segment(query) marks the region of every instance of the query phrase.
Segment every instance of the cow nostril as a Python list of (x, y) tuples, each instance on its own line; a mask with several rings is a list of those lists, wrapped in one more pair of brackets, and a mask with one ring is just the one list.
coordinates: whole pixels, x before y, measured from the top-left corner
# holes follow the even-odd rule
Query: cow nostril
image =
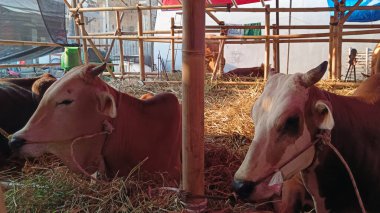
[(18, 149), (24, 145), (26, 141), (25, 139), (16, 137), (12, 137), (9, 142), (9, 147), (10, 145), (11, 150), (13, 150), (13, 151)]
[(245, 199), (249, 198), (254, 189), (255, 185), (255, 183), (251, 181), (247, 181), (235, 180), (233, 182), (233, 189), (237, 194), (240, 198)]

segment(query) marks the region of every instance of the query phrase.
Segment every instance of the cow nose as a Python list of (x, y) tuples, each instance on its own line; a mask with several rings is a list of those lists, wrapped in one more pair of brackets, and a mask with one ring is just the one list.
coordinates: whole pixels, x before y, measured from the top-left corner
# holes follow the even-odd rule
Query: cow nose
[(232, 186), (233, 184), (233, 189), (241, 199), (248, 199), (252, 193), (256, 184), (255, 183), (255, 182), (250, 181), (234, 180)]
[(9, 142), (9, 145), (12, 151), (16, 151), (17, 150), (25, 144), (26, 140), (22, 138), (18, 137), (12, 136)]

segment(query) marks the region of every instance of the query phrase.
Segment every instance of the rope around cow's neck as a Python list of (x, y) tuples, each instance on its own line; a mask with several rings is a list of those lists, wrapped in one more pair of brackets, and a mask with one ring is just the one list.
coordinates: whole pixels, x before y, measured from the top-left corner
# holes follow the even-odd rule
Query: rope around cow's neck
[(86, 176), (90, 178), (90, 179), (103, 184), (107, 184), (107, 182), (100, 180), (94, 177), (85, 170), (77, 161), (75, 157), (74, 150), (74, 145), (79, 141), (83, 139), (87, 139), (102, 135), (106, 135), (106, 137), (104, 141), (103, 142), (102, 147), (103, 147), (107, 139), (109, 134), (111, 134), (114, 128), (113, 127), (110, 123), (109, 121), (105, 120), (103, 124), (103, 130), (99, 132), (82, 136), (75, 138), (72, 140), (70, 148), (71, 156), (72, 159), (76, 167)]

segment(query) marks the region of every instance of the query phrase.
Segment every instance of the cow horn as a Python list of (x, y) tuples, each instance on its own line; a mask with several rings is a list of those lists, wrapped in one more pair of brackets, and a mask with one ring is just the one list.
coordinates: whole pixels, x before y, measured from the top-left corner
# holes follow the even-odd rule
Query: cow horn
[(306, 73), (302, 75), (302, 82), (304, 83), (306, 87), (309, 87), (313, 85), (319, 81), (323, 76), (325, 73), (327, 69), (328, 62), (326, 61), (325, 61), (315, 68), (312, 69)]
[(96, 76), (103, 72), (106, 68), (107, 64), (105, 63), (103, 63), (103, 64), (93, 68), (93, 69), (90, 70), (90, 73), (94, 76)]

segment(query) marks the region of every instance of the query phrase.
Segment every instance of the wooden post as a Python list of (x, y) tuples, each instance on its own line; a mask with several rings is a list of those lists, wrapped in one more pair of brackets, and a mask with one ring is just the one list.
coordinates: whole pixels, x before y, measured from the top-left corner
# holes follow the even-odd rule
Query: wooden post
[[(139, 56), (140, 74), (140, 79), (141, 81), (145, 81), (145, 70), (144, 53), (144, 47), (143, 45), (144, 43), (142, 38), (140, 38), (138, 39), (139, 49)], [(142, 36), (143, 34), (143, 27), (142, 10), (138, 7), (141, 5), (137, 4), (138, 10), (137, 9), (138, 15), (138, 36)]]
[[(205, 35), (205, 0), (183, 0), (183, 51), (182, 63), (183, 67), (182, 80), (183, 97), (182, 112), (182, 177), (183, 190), (193, 195), (204, 195), (204, 79)], [(207, 207), (207, 200), (198, 198), (187, 199), (185, 207), (197, 212), (201, 212)], [(197, 17), (196, 22), (193, 18)]]
[[(124, 59), (123, 44), (123, 40), (121, 39), (119, 39), (119, 44), (120, 58), (120, 62), (119, 67), (122, 74), (123, 75), (125, 74)], [(120, 12), (118, 11), (116, 11), (116, 15), (117, 31), (118, 35), (121, 35), (121, 23)]]
[[(264, 80), (268, 79), (267, 78), (270, 67), (270, 42), (269, 37), (266, 37), (265, 42), (265, 55), (264, 72)], [(270, 10), (270, 5), (265, 5), (266, 12), (265, 13), (265, 30), (266, 36), (269, 36), (270, 34), (270, 15), (269, 8)]]
[(335, 42), (336, 48), (335, 46), (336, 50), (336, 71), (337, 77), (336, 75), (336, 80), (341, 80), (341, 76), (342, 76), (341, 72), (342, 64), (342, 30), (343, 26), (340, 24), (339, 23), (336, 27), (336, 44)]
[[(84, 35), (85, 29), (84, 17), (83, 12), (80, 12), (79, 15), (79, 19), (77, 23), (77, 25), (80, 25), (80, 28), (82, 36)], [(88, 64), (89, 63), (88, 54), (87, 42), (86, 39), (83, 39), (83, 46), (84, 60), (85, 64)], [(78, 6), (81, 8), (81, 5)]]
[(328, 58), (329, 66), (329, 74), (328, 79), (331, 80), (335, 80), (335, 77), (333, 73), (336, 70), (333, 67), (333, 62), (334, 54), (333, 50), (334, 44), (334, 17), (332, 16), (330, 16), (330, 26), (329, 30), (330, 34), (329, 39), (329, 60)]
[[(76, 23), (75, 17), (73, 14), (72, 18), (73, 16), (73, 22), (75, 31), (75, 35), (78, 36), (80, 31), (79, 32), (79, 27)], [(78, 50), (78, 58), (80, 59), (80, 63), (83, 64), (83, 63), (81, 55), (81, 48), (78, 48), (79, 52)], [(77, 7), (77, 0), (72, 0), (72, 7), (75, 8)], [(81, 43), (79, 38), (77, 38), (76, 41), (79, 46), (80, 46)]]
[[(218, 76), (222, 76), (224, 72), (225, 60), (224, 56), (224, 52), (225, 40), (219, 42), (222, 42), (221, 46), (219, 46), (219, 52), (218, 54), (220, 55), (220, 59), (218, 63)], [(222, 28), (221, 28), (220, 35), (221, 35), (225, 36), (227, 31)], [(220, 22), (221, 27), (223, 25), (224, 25), (224, 22)]]
[(215, 66), (214, 66), (211, 80), (215, 80), (218, 73), (217, 72), (218, 68), (220, 64), (221, 58), (223, 57), (221, 53), (222, 52), (224, 52), (224, 47), (225, 41), (226, 40), (222, 39), (221, 38), (218, 50), (218, 54), (217, 58), (215, 62)]
[[(171, 39), (171, 63), (172, 61), (171, 65), (172, 67), (171, 72), (174, 73), (175, 71), (175, 39)], [(174, 17), (171, 17), (171, 36), (174, 36), (174, 30), (175, 26)]]
[[(273, 58), (274, 66), (273, 66), (276, 71), (276, 72), (280, 72), (279, 59), (279, 43), (278, 39), (273, 39)], [(273, 33), (274, 35), (278, 35), (279, 33), (279, 31), (276, 24), (274, 24), (273, 27)]]

